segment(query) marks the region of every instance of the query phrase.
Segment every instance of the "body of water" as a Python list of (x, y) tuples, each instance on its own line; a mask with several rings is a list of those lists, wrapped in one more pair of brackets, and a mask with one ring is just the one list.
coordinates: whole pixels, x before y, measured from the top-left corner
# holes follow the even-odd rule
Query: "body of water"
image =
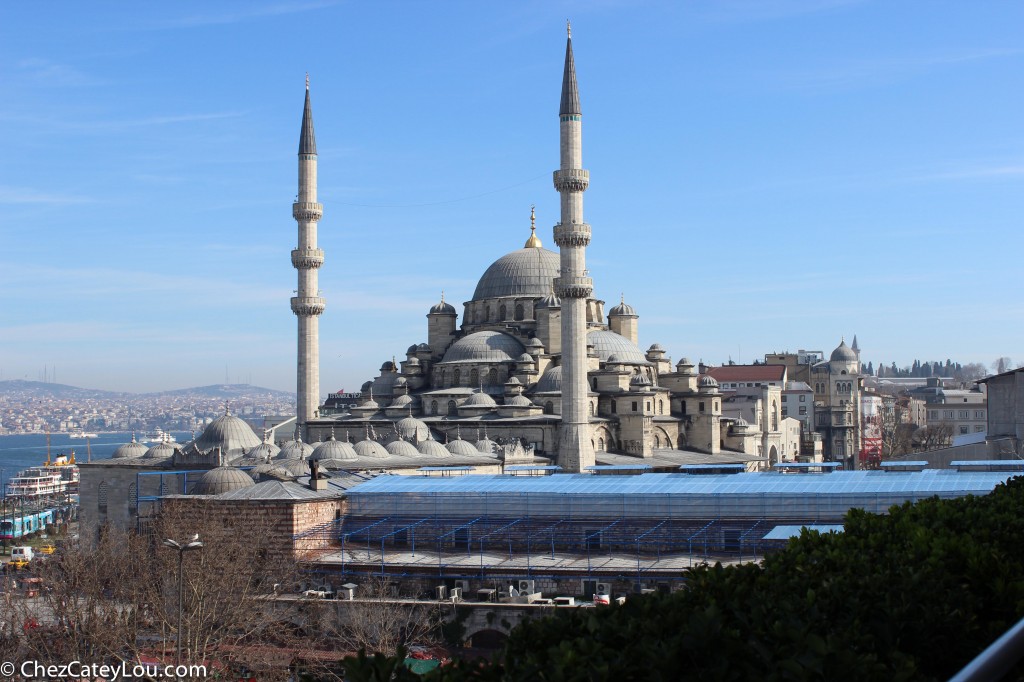
[[(0, 469), (2, 469), (2, 482), (6, 483), (8, 478), (29, 467), (44, 464), (47, 454), (47, 438), (45, 434), (18, 434), (14, 435), (0, 435)], [(92, 459), (109, 459), (117, 447), (130, 441), (132, 436), (130, 432), (100, 432), (97, 438), (89, 439), (88, 448), (85, 439), (72, 439), (68, 434), (58, 433), (50, 435), (50, 453), (53, 458), (59, 455), (69, 456), (73, 451), (77, 462), (84, 462), (88, 460), (90, 449)], [(189, 432), (171, 432), (180, 443), (184, 443), (193, 435)]]

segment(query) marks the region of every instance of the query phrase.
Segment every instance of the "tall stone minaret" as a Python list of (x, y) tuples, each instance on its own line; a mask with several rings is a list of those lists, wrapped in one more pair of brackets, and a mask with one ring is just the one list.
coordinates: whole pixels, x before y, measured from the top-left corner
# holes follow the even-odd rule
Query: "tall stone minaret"
[(581, 115), (571, 41), (571, 27), (568, 32), (559, 116), (560, 124), (560, 169), (554, 172), (554, 186), (561, 196), (560, 223), (554, 226), (554, 241), (560, 248), (560, 275), (555, 282), (556, 295), (561, 299), (562, 373), (562, 402), (558, 457), (564, 471), (580, 472), (595, 462), (589, 423), (586, 336), (586, 304), (593, 291), (592, 279), (586, 276), (585, 248), (590, 241), (591, 227), (583, 221), (583, 194), (589, 183), (589, 172), (582, 168), (581, 147)]
[(297, 388), (297, 427), (303, 437), (308, 439), (306, 423), (315, 417), (319, 406), (319, 357), (318, 318), (325, 310), (325, 299), (319, 296), (317, 271), (325, 261), (323, 251), (317, 248), (317, 225), (323, 213), (323, 205), (317, 202), (317, 156), (309, 89), (309, 79), (307, 73), (305, 99), (298, 154), (298, 195), (293, 207), (293, 216), (298, 224), (298, 247), (291, 252), (292, 265), (298, 270), (297, 296), (291, 298), (291, 308), (298, 321)]

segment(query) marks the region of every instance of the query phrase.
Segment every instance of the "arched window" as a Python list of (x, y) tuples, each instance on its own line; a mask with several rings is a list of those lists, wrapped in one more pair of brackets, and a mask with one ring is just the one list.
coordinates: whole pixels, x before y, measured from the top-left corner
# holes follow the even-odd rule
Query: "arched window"
[(496, 368), (491, 368), (488, 374), (488, 382), (487, 380), (488, 385), (498, 385), (498, 372)]
[(459, 369), (455, 369), (453, 373), (453, 386), (460, 386), (461, 371)]
[(100, 514), (106, 514), (108, 510), (108, 485), (106, 481), (102, 481), (99, 486), (98, 493), (98, 510)]
[(447, 414), (450, 416), (457, 416), (457, 403), (453, 400), (449, 400), (447, 404)]
[(505, 305), (501, 305), (499, 309), (499, 320), (503, 320), (502, 321), (506, 319), (507, 309)]
[(774, 400), (772, 403), (771, 414), (772, 430), (777, 431), (779, 427), (778, 422), (778, 409), (777, 404)]
[(517, 304), (515, 308), (515, 320), (519, 321), (524, 319), (524, 309), (522, 304)]
[(595, 415), (595, 410), (594, 403), (590, 401), (589, 406), (589, 413), (590, 417)]
[(489, 305), (486, 305), (484, 311), (484, 321), (488, 323), (491, 319), (491, 310)]
[(645, 410), (646, 412), (650, 412), (651, 410), (651, 403), (650, 401), (646, 401), (645, 404)]
[(600, 451), (605, 451), (605, 441), (603, 437), (599, 437), (597, 443), (597, 450)]
[(554, 407), (552, 401), (547, 401), (544, 405), (543, 412), (546, 414), (554, 414)]
[(438, 411), (438, 403), (435, 399), (431, 403), (430, 410), (430, 414), (435, 415), (437, 415)]
[(658, 413), (661, 415), (665, 414), (664, 413), (664, 401), (659, 399), (658, 404)]
[(657, 448), (661, 448), (661, 440), (659, 435), (655, 433), (654, 440), (654, 447)]
[(477, 387), (479, 382), (479, 374), (478, 369), (474, 368), (470, 372), (470, 385), (473, 387)]

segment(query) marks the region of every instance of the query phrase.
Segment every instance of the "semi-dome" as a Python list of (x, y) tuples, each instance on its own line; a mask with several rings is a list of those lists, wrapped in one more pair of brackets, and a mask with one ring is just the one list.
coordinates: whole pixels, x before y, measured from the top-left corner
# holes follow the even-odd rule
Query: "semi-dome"
[(386, 449), (387, 453), (393, 456), (406, 457), (416, 457), (420, 454), (417, 448), (410, 442), (403, 440), (397, 440), (387, 444)]
[(356, 454), (350, 443), (343, 441), (338, 441), (333, 436), (313, 450), (309, 457), (310, 461), (335, 460), (355, 460)]
[(464, 362), (505, 362), (512, 361), (524, 352), (523, 346), (514, 338), (510, 335), (494, 331), (479, 331), (456, 341), (445, 353), (441, 363)]
[(114, 451), (112, 458), (123, 459), (140, 457), (146, 454), (149, 448), (145, 444), (138, 442), (133, 434), (131, 442), (123, 444)]
[(412, 416), (408, 416), (395, 423), (395, 431), (401, 438), (412, 441), (417, 442), (428, 439), (430, 435), (429, 427), (422, 421)]
[(427, 457), (444, 458), (452, 457), (452, 453), (442, 444), (432, 438), (427, 440), (420, 442), (417, 449), (420, 454)]
[(562, 372), (562, 366), (550, 367), (545, 371), (541, 378), (534, 387), (534, 392), (538, 393), (557, 392), (561, 392)]
[(244, 420), (230, 414), (226, 414), (212, 421), (194, 442), (194, 446), (199, 450), (205, 452), (218, 446), (225, 455), (236, 455), (260, 445), (261, 440)]
[(235, 467), (217, 467), (205, 473), (193, 487), (192, 494), (199, 495), (216, 495), (255, 485), (253, 478), (247, 473)]
[(635, 343), (615, 332), (603, 330), (595, 330), (587, 333), (587, 344), (593, 346), (598, 355), (601, 362), (607, 362), (608, 358), (613, 354), (617, 355), (620, 362), (635, 364), (649, 364), (643, 352)]
[(840, 345), (831, 353), (830, 361), (835, 362), (857, 362), (857, 355), (855, 351), (845, 344), (845, 340), (842, 340)]
[(165, 442), (161, 442), (148, 449), (143, 456), (145, 459), (166, 459), (172, 457), (175, 451), (175, 447), (169, 443)]
[(543, 297), (550, 293), (553, 279), (559, 275), (560, 259), (557, 253), (538, 247), (530, 247), (517, 250), (503, 256), (490, 265), (479, 281), (471, 300), (476, 301), (504, 297)]
[(385, 459), (390, 455), (385, 447), (373, 440), (367, 438), (357, 443), (353, 446), (356, 454), (360, 457), (364, 457), (378, 459)]

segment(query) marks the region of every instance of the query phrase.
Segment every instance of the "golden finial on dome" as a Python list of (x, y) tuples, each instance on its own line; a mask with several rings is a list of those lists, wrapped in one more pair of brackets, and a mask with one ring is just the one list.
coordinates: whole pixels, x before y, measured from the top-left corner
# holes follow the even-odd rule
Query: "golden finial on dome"
[(531, 205), (531, 235), (527, 241), (524, 248), (542, 248), (542, 241), (536, 236), (535, 215), (535, 205)]

